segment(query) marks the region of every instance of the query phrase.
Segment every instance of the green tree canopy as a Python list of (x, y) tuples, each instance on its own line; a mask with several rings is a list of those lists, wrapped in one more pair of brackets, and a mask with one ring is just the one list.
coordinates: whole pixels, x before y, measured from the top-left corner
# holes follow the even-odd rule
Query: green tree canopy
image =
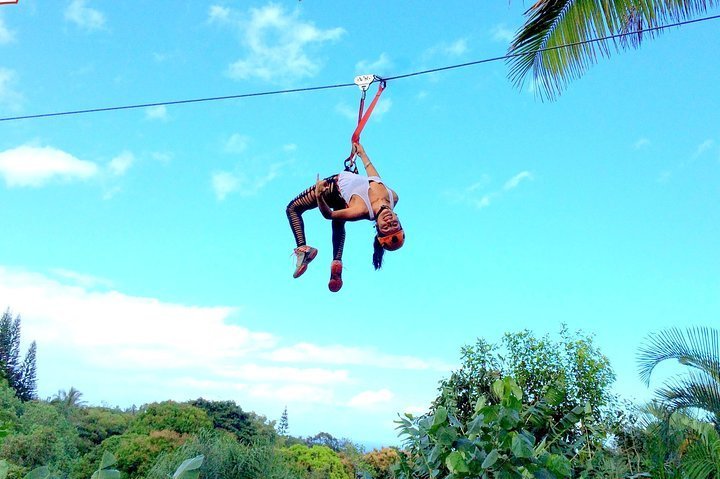
[(284, 450), (287, 456), (294, 466), (293, 469), (305, 479), (351, 479), (338, 455), (331, 448), (324, 446), (314, 446), (310, 447), (300, 444), (296, 444)]
[(245, 443), (250, 443), (255, 440), (258, 434), (258, 427), (252, 416), (248, 413), (244, 412), (241, 407), (233, 401), (211, 401), (200, 398), (189, 403), (190, 404), (205, 411), (212, 422), (213, 427), (225, 430), (234, 434), (241, 441)]
[(165, 401), (158, 403), (153, 403), (142, 407), (138, 415), (129, 428), (129, 432), (143, 434), (147, 434), (153, 431), (168, 430), (183, 434), (196, 433), (204, 429), (208, 429), (213, 427), (213, 423), (204, 409), (185, 403), (178, 403), (174, 401)]
[(467, 421), (474, 415), (476, 402), (484, 396), (493, 402), (492, 385), (498, 378), (513, 377), (521, 388), (526, 402), (532, 403), (544, 397), (550, 388), (558, 389), (563, 401), (553, 408), (558, 419), (577, 406), (590, 405), (595, 419), (599, 419), (601, 410), (612, 402), (610, 387), (615, 377), (609, 361), (593, 343), (592, 337), (579, 332), (573, 333), (563, 326), (557, 339), (547, 335), (536, 337), (531, 331), (525, 330), (515, 333), (506, 333), (498, 346), (479, 338), (476, 343), (461, 348), (461, 367), (440, 383), (439, 394), (433, 404), (433, 409), (443, 405), (461, 421)]

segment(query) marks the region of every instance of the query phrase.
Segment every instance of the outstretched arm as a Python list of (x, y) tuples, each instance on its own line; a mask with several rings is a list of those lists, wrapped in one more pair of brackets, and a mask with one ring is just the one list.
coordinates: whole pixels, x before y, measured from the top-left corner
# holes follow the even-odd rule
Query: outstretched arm
[(354, 143), (353, 147), (356, 153), (361, 159), (366, 172), (368, 176), (380, 176), (376, 169), (370, 160), (361, 144), (359, 143)]
[(315, 189), (318, 207), (324, 218), (331, 220), (353, 221), (358, 220), (363, 218), (365, 214), (361, 207), (351, 207), (335, 211), (332, 210), (325, 199), (325, 194), (330, 190), (327, 181), (319, 179), (319, 174), (318, 177)]

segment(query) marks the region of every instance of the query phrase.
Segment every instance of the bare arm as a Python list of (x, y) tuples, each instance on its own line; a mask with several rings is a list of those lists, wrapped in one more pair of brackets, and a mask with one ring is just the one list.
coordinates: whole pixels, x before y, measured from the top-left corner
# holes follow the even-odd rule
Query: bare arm
[(323, 217), (330, 220), (334, 220), (353, 221), (361, 219), (365, 217), (366, 213), (360, 205), (335, 211), (333, 211), (330, 207), (325, 199), (325, 194), (329, 191), (329, 186), (325, 180), (320, 180), (318, 174), (318, 179), (316, 185), (316, 196), (319, 209)]
[(362, 161), (366, 172), (368, 176), (380, 176), (378, 172), (370, 160), (361, 144), (356, 142), (353, 146), (358, 156)]

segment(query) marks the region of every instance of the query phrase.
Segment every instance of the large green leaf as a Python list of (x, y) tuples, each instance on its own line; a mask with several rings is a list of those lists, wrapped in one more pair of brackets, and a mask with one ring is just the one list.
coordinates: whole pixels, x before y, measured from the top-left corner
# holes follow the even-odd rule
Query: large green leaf
[(48, 479), (50, 476), (50, 472), (48, 466), (42, 466), (36, 468), (32, 470), (24, 476), (24, 479)]
[(547, 468), (558, 476), (563, 477), (569, 477), (572, 473), (572, 467), (570, 461), (566, 457), (556, 454), (549, 454), (546, 465)]
[(515, 457), (522, 458), (528, 458), (533, 456), (533, 443), (525, 434), (512, 433), (511, 447), (511, 451)]
[(9, 465), (7, 461), (3, 459), (4, 460), (0, 460), (0, 479), (5, 479), (7, 476), (9, 469)]
[(91, 479), (121, 479), (121, 474), (119, 470), (113, 469), (105, 469), (101, 470), (95, 471), (91, 477)]
[(448, 456), (445, 462), (448, 469), (452, 474), (461, 474), (469, 472), (469, 468), (467, 463), (464, 458), (463, 454), (459, 451), (452, 451)]
[(499, 457), (499, 453), (497, 449), (493, 449), (486, 457), (483, 462), (481, 466), (483, 469), (487, 469), (492, 467), (497, 461)]
[(92, 474), (91, 479), (118, 479), (121, 477), (121, 473), (115, 469), (110, 469), (117, 461), (114, 455), (108, 451), (104, 451), (100, 463), (99, 468)]
[(99, 469), (106, 469), (114, 465), (117, 461), (115, 457), (112, 453), (108, 451), (104, 451), (101, 460)]
[(458, 434), (454, 429), (450, 427), (442, 426), (437, 431), (436, 436), (436, 440), (438, 444), (448, 447), (452, 446), (453, 442), (458, 438)]
[(185, 460), (176, 470), (172, 477), (174, 479), (197, 479), (200, 473), (199, 469), (204, 461), (204, 455), (199, 455), (193, 458)]

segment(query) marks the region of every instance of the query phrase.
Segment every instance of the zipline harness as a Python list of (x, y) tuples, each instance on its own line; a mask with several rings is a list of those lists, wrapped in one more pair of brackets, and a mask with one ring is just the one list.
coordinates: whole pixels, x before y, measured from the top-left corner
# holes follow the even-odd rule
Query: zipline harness
[[(369, 119), (380, 97), (386, 86), (386, 81), (378, 76), (371, 74), (356, 76), (354, 82), (361, 90), (362, 94), (360, 104), (358, 118), (358, 124), (351, 138), (352, 144), (359, 142), (361, 133)], [(379, 82), (378, 90), (368, 109), (364, 113), (364, 106), (366, 94), (369, 87), (375, 80)], [(345, 171), (358, 173), (358, 169), (355, 163), (355, 153), (352, 149), (350, 155), (344, 162)]]

